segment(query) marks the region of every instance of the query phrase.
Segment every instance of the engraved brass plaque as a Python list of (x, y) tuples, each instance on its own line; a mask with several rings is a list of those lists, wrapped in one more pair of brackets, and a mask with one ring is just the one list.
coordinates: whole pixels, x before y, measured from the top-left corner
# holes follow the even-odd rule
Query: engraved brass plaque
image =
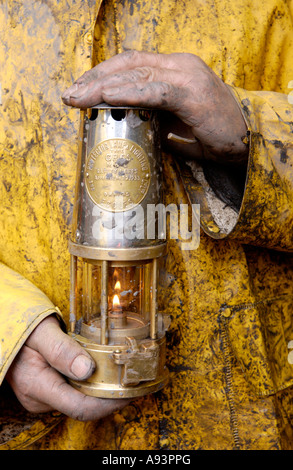
[(145, 197), (148, 191), (150, 183), (150, 166), (148, 158), (144, 150), (136, 143), (130, 140), (121, 138), (114, 138), (99, 142), (91, 151), (87, 159), (85, 171), (85, 176), (86, 186), (89, 196), (96, 205), (107, 211), (118, 212), (129, 210), (138, 205)]

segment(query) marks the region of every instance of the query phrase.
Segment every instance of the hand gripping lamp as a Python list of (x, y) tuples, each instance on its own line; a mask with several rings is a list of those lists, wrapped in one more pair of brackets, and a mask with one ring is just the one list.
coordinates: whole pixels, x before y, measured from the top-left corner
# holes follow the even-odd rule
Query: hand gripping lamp
[(85, 382), (71, 381), (72, 385), (88, 395), (107, 398), (135, 397), (160, 390), (168, 381), (168, 372), (165, 365), (165, 334), (162, 319), (157, 310), (157, 298), (158, 258), (164, 254), (166, 241), (154, 236), (157, 221), (152, 210), (161, 200), (160, 143), (159, 145), (157, 115), (153, 111), (134, 108), (116, 108), (100, 105), (83, 113), (80, 134), (80, 145), (77, 172), (76, 193), (73, 216), (72, 233), (69, 245), (71, 260), (70, 333), (91, 355), (96, 363), (96, 372)]

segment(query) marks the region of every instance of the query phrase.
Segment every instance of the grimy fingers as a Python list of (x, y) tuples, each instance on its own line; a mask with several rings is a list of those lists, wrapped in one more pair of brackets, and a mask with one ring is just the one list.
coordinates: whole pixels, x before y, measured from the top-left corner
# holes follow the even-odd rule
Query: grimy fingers
[[(187, 91), (184, 87), (184, 76), (178, 71), (163, 69), (157, 69), (149, 67), (139, 67), (139, 68), (117, 73), (102, 79), (92, 82), (73, 93), (70, 99), (70, 103), (74, 106), (85, 108), (96, 105), (104, 101), (110, 104), (146, 106), (155, 107), (172, 111), (179, 109), (183, 105), (182, 100)], [(130, 89), (134, 92), (133, 97)]]
[[(189, 54), (158, 54), (146, 52), (128, 51), (114, 56), (98, 65), (92, 69), (86, 72), (70, 87), (63, 93), (62, 98), (65, 104), (79, 107), (80, 105), (79, 101), (70, 99), (74, 96), (76, 98), (80, 98), (80, 95), (86, 93), (89, 89), (94, 93), (94, 84), (105, 78), (117, 73), (122, 73), (129, 70), (144, 67), (149, 67), (155, 69), (161, 69), (178, 70), (177, 61), (179, 64), (179, 69), (181, 68), (182, 62), (190, 61), (190, 59), (194, 61), (196, 57)], [(101, 101), (101, 96), (97, 94), (95, 98), (97, 102), (96, 104)]]
[(29, 347), (40, 353), (49, 364), (63, 374), (70, 378), (83, 380), (89, 377), (93, 372), (95, 368), (94, 362), (87, 352), (71, 338), (61, 330), (58, 320), (52, 315), (41, 322), (28, 339), (27, 344)]
[(136, 51), (128, 51), (123, 53), (118, 54), (99, 64), (90, 70), (85, 72), (82, 76), (77, 79), (76, 82), (63, 93), (62, 98), (65, 104), (72, 105), (71, 96), (79, 93), (82, 88), (97, 81), (106, 76), (110, 75), (133, 68), (146, 65), (146, 61), (151, 66), (158, 66), (158, 57), (156, 54)]
[(121, 399), (117, 400), (113, 399), (103, 399), (87, 396), (75, 389), (63, 379), (64, 378), (53, 369), (47, 371), (47, 380), (40, 383), (38, 387), (38, 395), (36, 398), (41, 402), (52, 409), (60, 412), (71, 418), (81, 421), (97, 420), (107, 416), (112, 413), (125, 407), (131, 400), (125, 399)]

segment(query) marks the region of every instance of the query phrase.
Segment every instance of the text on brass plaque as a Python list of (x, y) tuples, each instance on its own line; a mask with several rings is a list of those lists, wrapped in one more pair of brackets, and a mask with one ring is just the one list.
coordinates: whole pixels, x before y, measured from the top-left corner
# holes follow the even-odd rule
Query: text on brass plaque
[(139, 204), (144, 198), (148, 191), (150, 183), (150, 166), (148, 158), (143, 149), (136, 143), (127, 139), (117, 138), (102, 141), (92, 149), (87, 159), (85, 173), (86, 171), (86, 187), (90, 197), (95, 204), (105, 210), (116, 212), (130, 210)]

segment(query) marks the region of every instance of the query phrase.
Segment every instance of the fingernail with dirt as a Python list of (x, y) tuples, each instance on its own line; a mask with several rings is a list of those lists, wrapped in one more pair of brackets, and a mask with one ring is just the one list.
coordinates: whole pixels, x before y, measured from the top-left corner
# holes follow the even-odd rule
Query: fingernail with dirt
[(94, 362), (89, 358), (82, 354), (75, 358), (71, 366), (71, 371), (77, 378), (81, 380), (86, 378), (90, 376), (93, 372), (95, 368)]
[(78, 91), (81, 85), (75, 83), (66, 90), (65, 91), (62, 95), (62, 99), (64, 102), (68, 102), (70, 98), (73, 94), (78, 94)]

